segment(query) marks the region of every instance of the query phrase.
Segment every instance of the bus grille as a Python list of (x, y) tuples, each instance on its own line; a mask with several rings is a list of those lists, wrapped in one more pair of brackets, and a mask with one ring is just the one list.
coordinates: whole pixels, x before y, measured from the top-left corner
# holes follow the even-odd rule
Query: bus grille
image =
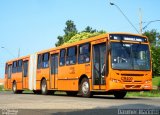
[(123, 76), (144, 76), (144, 74), (120, 74)]

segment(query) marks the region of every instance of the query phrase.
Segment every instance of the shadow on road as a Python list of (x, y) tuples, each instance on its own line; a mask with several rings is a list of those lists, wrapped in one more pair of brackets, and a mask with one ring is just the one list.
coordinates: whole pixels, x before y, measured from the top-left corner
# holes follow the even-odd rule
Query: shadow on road
[(17, 112), (19, 115), (45, 115), (43, 114), (48, 115), (132, 115), (130, 114), (137, 115), (159, 115), (160, 107), (160, 106), (156, 106), (143, 104), (123, 104), (125, 105), (117, 106), (113, 106), (106, 108), (101, 108), (85, 109), (76, 109), (78, 110), (70, 109), (18, 109)]

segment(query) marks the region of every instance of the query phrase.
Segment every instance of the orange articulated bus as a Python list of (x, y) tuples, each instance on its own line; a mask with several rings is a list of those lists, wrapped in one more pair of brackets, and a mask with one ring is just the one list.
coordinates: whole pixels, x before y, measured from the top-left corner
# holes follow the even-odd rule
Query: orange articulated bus
[(32, 90), (36, 93), (48, 94), (51, 91), (66, 91), (68, 95), (77, 95), (77, 93), (84, 97), (90, 97), (95, 94), (113, 94), (117, 98), (124, 98), (124, 97), (128, 91), (137, 91), (152, 90), (152, 74), (151, 61), (150, 48), (149, 43), (147, 37), (144, 36), (126, 33), (108, 33), (102, 35), (90, 38), (73, 43), (68, 44), (42, 51), (36, 53), (31, 55), (19, 58), (6, 62), (5, 77), (5, 89), (12, 89), (14, 93), (22, 93), (23, 90)]

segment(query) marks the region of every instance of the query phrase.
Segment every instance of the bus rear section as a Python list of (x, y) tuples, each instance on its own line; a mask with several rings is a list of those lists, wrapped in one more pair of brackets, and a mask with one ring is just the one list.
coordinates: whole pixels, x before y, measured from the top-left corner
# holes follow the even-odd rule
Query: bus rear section
[(8, 90), (12, 90), (14, 94), (15, 93), (22, 93), (23, 90), (33, 90), (34, 84), (33, 85), (34, 80), (33, 75), (34, 68), (33, 65), (34, 61), (33, 60), (35, 59), (33, 59), (35, 55), (29, 55), (31, 56), (27, 56), (19, 58), (6, 62), (5, 73), (5, 89)]

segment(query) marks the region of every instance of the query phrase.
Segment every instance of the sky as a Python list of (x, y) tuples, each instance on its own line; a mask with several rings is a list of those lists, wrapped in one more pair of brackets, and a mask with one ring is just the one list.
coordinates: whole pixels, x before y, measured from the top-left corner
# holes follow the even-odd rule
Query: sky
[[(143, 27), (148, 24), (149, 21), (160, 20), (160, 13), (159, 15), (160, 7), (160, 0), (0, 0), (0, 78), (4, 78), (4, 74), (5, 62), (8, 60), (18, 57), (18, 51), (21, 57), (30, 54), (46, 49), (53, 47), (55, 47), (55, 43), (57, 42), (57, 36), (64, 35), (65, 22), (68, 20), (72, 20), (76, 26), (77, 30), (80, 31), (84, 30), (85, 27), (90, 26), (94, 29), (100, 30), (104, 30), (108, 32), (123, 32), (138, 33), (128, 22), (116, 6), (112, 6), (108, 3), (112, 2), (118, 6), (136, 28), (139, 32), (140, 15), (141, 13), (142, 17)], [(155, 29), (160, 33), (160, 21), (150, 23), (144, 31)]]

